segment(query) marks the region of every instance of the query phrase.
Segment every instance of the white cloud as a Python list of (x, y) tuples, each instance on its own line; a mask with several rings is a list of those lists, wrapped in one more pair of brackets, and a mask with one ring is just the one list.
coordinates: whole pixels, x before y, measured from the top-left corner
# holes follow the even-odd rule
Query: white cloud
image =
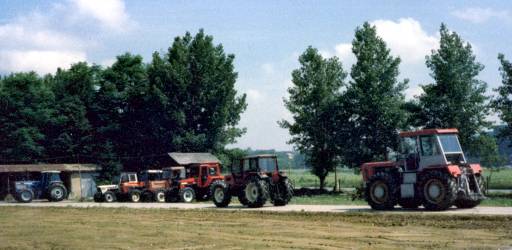
[(352, 44), (350, 43), (341, 43), (336, 45), (334, 49), (335, 49), (336, 56), (340, 59), (344, 66), (348, 66), (354, 64), (356, 60), (354, 55), (352, 52)]
[(23, 47), (38, 48), (67, 49), (84, 47), (84, 44), (79, 40), (73, 37), (63, 33), (46, 29), (34, 29), (30, 24), (14, 23), (8, 23), (10, 24), (0, 25), (0, 43), (3, 49), (10, 48), (18, 48)]
[(115, 30), (120, 31), (125, 31), (130, 25), (130, 20), (126, 10), (124, 2), (121, 0), (72, 0), (72, 1), (78, 9), (79, 13), (86, 16), (89, 16), (100, 22), (104, 27)]
[[(438, 36), (433, 34), (429, 34), (424, 30), (419, 22), (412, 18), (402, 18), (397, 21), (387, 20), (376, 20), (370, 23), (376, 27), (378, 36), (384, 40), (394, 56), (399, 56), (404, 64), (424, 64), (425, 56), (430, 54), (431, 50), (438, 47)], [(349, 66), (355, 63), (356, 59), (352, 52), (352, 44), (347, 42), (343, 42), (335, 45), (333, 54), (330, 50), (320, 50), (322, 55), (329, 57), (335, 55), (340, 58), (340, 59), (344, 65)]]
[[(53, 73), (58, 68), (69, 68), (70, 64), (87, 60), (87, 51), (97, 46), (102, 41), (90, 36), (83, 36), (82, 30), (98, 33), (98, 28), (105, 28), (111, 31), (125, 31), (131, 28), (134, 22), (130, 20), (125, 8), (124, 2), (120, 0), (63, 0), (63, 2), (52, 4), (50, 8), (44, 12), (34, 11), (22, 14), (7, 22), (0, 24), (0, 73), (4, 73), (20, 71), (35, 71), (40, 74)], [(114, 60), (104, 60), (101, 65), (111, 65)]]
[(31, 15), (0, 26), (0, 72), (34, 71), (41, 74), (53, 73), (58, 68), (67, 68), (73, 63), (86, 60), (85, 43), (79, 39), (68, 34), (54, 30), (45, 26), (45, 22), (43, 17), (39, 15)]
[(261, 100), (262, 100), (263, 96), (262, 93), (258, 90), (254, 89), (250, 89), (246, 91), (247, 96), (249, 100), (249, 102), (257, 102)]
[(438, 47), (438, 37), (434, 35), (430, 35), (425, 31), (424, 31), (419, 22), (412, 18), (401, 18), (397, 22), (389, 20), (376, 20), (371, 23), (376, 26), (378, 36), (382, 38), (395, 56), (400, 56), (400, 57), (404, 63), (424, 63), (425, 57), (426, 55), (430, 54), (431, 50)]
[(451, 14), (458, 18), (464, 20), (475, 23), (483, 23), (490, 20), (494, 18), (508, 21), (512, 21), (512, 15), (508, 11), (504, 10), (495, 10), (491, 8), (465, 8), (467, 9), (453, 11)]
[(73, 51), (37, 50), (19, 51), (13, 50), (15, 51), (0, 51), (0, 71), (34, 71), (41, 74), (54, 73), (57, 68), (68, 68), (73, 63), (86, 60), (86, 56), (84, 52)]

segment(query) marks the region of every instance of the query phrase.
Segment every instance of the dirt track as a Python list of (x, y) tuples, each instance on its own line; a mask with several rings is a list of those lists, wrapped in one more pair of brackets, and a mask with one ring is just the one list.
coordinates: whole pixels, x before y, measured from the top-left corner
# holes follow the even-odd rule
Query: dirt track
[[(210, 203), (105, 203), (83, 202), (73, 202), (69, 201), (55, 202), (36, 201), (31, 203), (12, 203), (0, 202), (0, 206), (16, 206), (39, 207), (77, 207), (81, 208), (92, 207), (114, 207), (141, 208), (158, 208), (163, 209), (167, 208), (188, 209), (219, 209)], [(227, 210), (234, 209), (248, 211), (266, 211), (289, 212), (321, 212), (340, 213), (363, 212), (377, 212), (366, 206), (340, 205), (289, 205), (282, 207), (276, 207), (269, 205), (262, 208), (257, 208), (253, 209), (244, 207), (237, 204), (222, 209)], [(512, 216), (512, 207), (485, 207), (482, 206), (471, 209), (457, 209), (453, 208), (446, 211), (438, 212), (430, 212), (422, 209), (410, 210), (396, 209), (392, 211), (386, 211), (386, 213), (424, 213), (447, 214), (459, 214), (468, 215), (472, 214), (479, 215), (505, 215)]]

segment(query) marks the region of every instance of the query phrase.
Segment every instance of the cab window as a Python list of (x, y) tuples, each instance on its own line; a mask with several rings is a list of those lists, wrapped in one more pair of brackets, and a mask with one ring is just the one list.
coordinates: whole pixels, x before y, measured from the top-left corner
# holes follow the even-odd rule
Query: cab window
[(440, 154), (440, 152), (437, 141), (435, 136), (421, 136), (420, 139), (421, 148), (421, 152), (422, 156), (432, 156)]
[(214, 167), (209, 167), (208, 170), (208, 175), (213, 176), (217, 175), (216, 174), (216, 168)]
[(128, 180), (128, 175), (124, 174), (122, 175), (121, 175), (120, 179), (120, 183), (123, 183), (128, 182), (129, 178)]
[(231, 172), (234, 174), (239, 174), (241, 172), (240, 169), (241, 167), (240, 160), (234, 160), (231, 166)]
[(136, 182), (137, 180), (137, 179), (135, 174), (130, 174), (129, 177), (129, 182)]

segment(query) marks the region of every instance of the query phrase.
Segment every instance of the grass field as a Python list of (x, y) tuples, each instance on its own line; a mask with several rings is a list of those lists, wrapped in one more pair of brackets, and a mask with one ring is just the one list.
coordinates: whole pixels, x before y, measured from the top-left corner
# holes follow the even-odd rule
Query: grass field
[(283, 249), (287, 248), (310, 249), (328, 249), (351, 248), (384, 249), (423, 248), (433, 249), (446, 248), (460, 248), (493, 249), (512, 247), (512, 217), (489, 217), (406, 214), (340, 214), (280, 213), (231, 211), (133, 209), (91, 208), (87, 209), (69, 208), (41, 208), (1, 207), (0, 212), (0, 222), (2, 226), (0, 233), (0, 249), (129, 249), (164, 249)]
[[(318, 177), (314, 176), (309, 170), (292, 169), (288, 174), (296, 187), (319, 187)], [(512, 169), (500, 169), (502, 170), (492, 172), (492, 176), (491, 181), (489, 184), (489, 189), (512, 189)], [(341, 188), (351, 188), (359, 186), (361, 182), (361, 175), (355, 174), (353, 170), (345, 169), (338, 169), (338, 177), (341, 181)], [(334, 179), (334, 173), (330, 173), (326, 179), (326, 187), (333, 187), (335, 182)], [(490, 176), (491, 171), (487, 169), (484, 169), (484, 176)]]

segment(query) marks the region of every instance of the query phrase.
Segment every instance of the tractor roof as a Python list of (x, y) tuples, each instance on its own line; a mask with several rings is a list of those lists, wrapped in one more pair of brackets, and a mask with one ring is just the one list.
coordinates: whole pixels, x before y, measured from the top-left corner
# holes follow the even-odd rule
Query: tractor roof
[(252, 155), (243, 157), (242, 159), (260, 158), (273, 158), (277, 157), (276, 155), (272, 154), (260, 154), (258, 155)]
[(164, 172), (161, 170), (153, 169), (150, 169), (141, 171), (143, 173), (160, 173)]
[(457, 134), (458, 132), (458, 130), (454, 128), (450, 128), (448, 129), (426, 129), (414, 131), (401, 132), (400, 135), (400, 137), (411, 137), (425, 135), (444, 134)]
[(168, 154), (171, 158), (173, 160), (179, 165), (201, 164), (208, 163), (220, 163), (220, 160), (216, 157), (210, 153), (186, 153), (173, 152)]

